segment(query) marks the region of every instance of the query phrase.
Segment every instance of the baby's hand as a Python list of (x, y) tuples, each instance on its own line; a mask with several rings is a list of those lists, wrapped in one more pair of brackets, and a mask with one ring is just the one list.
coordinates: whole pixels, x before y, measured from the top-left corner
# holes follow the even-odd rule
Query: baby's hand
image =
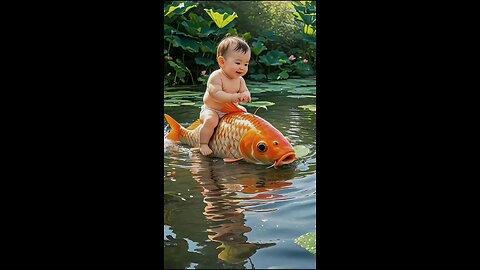
[(241, 93), (234, 93), (231, 101), (236, 103), (237, 102), (242, 102), (243, 96)]
[(242, 92), (241, 95), (241, 102), (251, 102), (251, 99), (250, 92), (246, 91), (247, 92)]

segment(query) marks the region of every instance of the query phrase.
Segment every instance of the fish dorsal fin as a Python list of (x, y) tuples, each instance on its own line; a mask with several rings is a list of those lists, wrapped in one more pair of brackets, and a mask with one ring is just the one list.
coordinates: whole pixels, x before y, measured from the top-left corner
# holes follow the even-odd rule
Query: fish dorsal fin
[(192, 130), (199, 126), (201, 123), (202, 125), (202, 121), (199, 119), (197, 120), (188, 127), (187, 130)]
[(235, 104), (231, 102), (227, 102), (229, 103), (224, 103), (222, 109), (221, 107), (220, 111), (228, 113), (237, 112), (243, 112), (243, 110), (241, 109)]

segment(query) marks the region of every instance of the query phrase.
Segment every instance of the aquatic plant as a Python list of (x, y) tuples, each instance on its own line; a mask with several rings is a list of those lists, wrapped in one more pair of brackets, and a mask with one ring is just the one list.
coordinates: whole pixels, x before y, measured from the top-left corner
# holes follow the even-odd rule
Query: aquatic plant
[(316, 232), (310, 232), (308, 233), (307, 233), (294, 240), (295, 243), (304, 248), (308, 251), (314, 254), (316, 254)]
[[(291, 1), (291, 7), (283, 3), (281, 7), (274, 3), (263, 3), (247, 2), (251, 7), (245, 8), (244, 4), (226, 2), (204, 1), (165, 1), (164, 6), (164, 85), (168, 86), (194, 84), (198, 82), (205, 85), (209, 74), (218, 68), (216, 60), (216, 45), (226, 34), (242, 36), (251, 45), (252, 53), (249, 72), (246, 76), (247, 79), (263, 81), (264, 80), (285, 80), (294, 75), (304, 76), (314, 74), (316, 38), (315, 33), (316, 12), (315, 3), (311, 1)], [(273, 30), (259, 31), (255, 29), (248, 31), (240, 31), (234, 22), (242, 18), (242, 23), (246, 22), (243, 17), (250, 17), (248, 11), (257, 5), (263, 9), (272, 11), (261, 15), (261, 20), (269, 23)], [(296, 46), (285, 46), (284, 35), (280, 35), (277, 30), (286, 31), (280, 25), (291, 25), (293, 29), (297, 29), (294, 23), (303, 24), (298, 29), (303, 32), (288, 36), (290, 40), (294, 35), (298, 41)], [(285, 17), (279, 18), (273, 10), (284, 9), (288, 7), (291, 13), (285, 22)], [(232, 8), (237, 9), (240, 13), (235, 12)], [(251, 32), (255, 32), (254, 36)]]

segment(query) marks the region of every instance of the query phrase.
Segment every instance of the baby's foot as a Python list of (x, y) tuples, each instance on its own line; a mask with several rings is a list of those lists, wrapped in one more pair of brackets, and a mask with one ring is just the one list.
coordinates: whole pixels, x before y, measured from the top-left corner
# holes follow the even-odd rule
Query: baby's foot
[(200, 151), (202, 154), (202, 155), (206, 156), (210, 155), (213, 151), (209, 148), (208, 144), (201, 144), (200, 147)]

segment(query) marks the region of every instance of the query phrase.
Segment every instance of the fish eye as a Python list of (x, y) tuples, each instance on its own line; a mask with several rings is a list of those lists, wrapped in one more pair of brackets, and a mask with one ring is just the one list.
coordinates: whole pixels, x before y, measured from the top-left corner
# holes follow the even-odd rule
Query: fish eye
[(257, 145), (258, 150), (261, 152), (265, 152), (267, 150), (267, 146), (266, 143), (261, 141), (261, 143), (260, 141)]

